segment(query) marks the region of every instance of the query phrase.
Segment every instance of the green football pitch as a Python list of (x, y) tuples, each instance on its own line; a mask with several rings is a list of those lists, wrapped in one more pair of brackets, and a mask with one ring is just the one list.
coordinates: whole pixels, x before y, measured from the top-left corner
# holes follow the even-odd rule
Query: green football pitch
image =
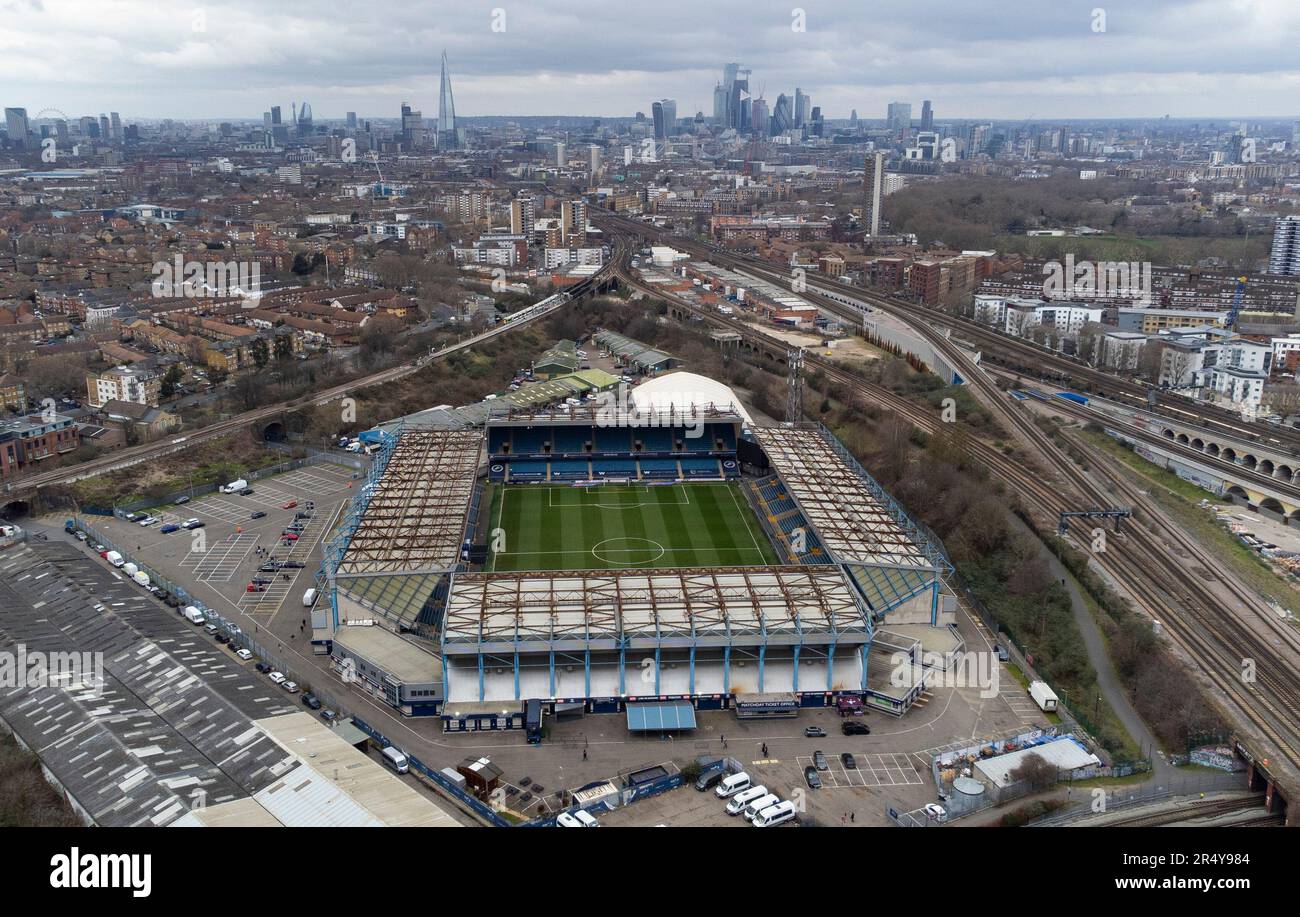
[(776, 554), (735, 483), (703, 482), (667, 485), (607, 484), (585, 487), (554, 485), (492, 485), (491, 524), (497, 542), (489, 535), (489, 570), (501, 571), (754, 565), (776, 564)]

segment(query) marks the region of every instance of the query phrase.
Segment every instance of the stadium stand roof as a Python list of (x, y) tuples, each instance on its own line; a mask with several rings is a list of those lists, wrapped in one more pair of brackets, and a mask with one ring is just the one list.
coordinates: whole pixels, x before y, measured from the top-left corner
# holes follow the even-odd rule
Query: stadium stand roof
[(390, 573), (410, 573), (452, 569), (458, 562), (470, 503), (479, 466), (483, 435), (479, 430), (404, 430), (400, 436), (384, 470), (366, 498), (365, 509), (349, 539), (336, 573), (340, 577)]
[(791, 427), (756, 427), (753, 432), (791, 496), (835, 561), (901, 568), (936, 569), (943, 564), (937, 548), (919, 530), (892, 498), (820, 428), (807, 426)]
[(584, 648), (653, 647), (666, 638), (689, 638), (698, 646), (740, 644), (750, 641), (774, 643), (867, 642), (872, 629), (842, 569), (831, 565), (727, 568), (686, 568), (653, 570), (599, 570), (550, 573), (454, 573), (443, 629), (443, 651), (449, 655), (499, 651), (543, 651)]

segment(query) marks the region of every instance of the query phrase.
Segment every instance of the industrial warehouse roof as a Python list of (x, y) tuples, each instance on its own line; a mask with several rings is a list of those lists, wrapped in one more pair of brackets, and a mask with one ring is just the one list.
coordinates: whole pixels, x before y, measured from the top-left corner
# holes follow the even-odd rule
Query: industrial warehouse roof
[(593, 336), (594, 341), (624, 361), (645, 369), (653, 369), (666, 364), (676, 359), (671, 355), (612, 331), (600, 331)]
[(383, 472), (369, 492), (361, 494), (367, 505), (349, 540), (336, 574), (341, 577), (381, 573), (409, 573), (451, 569), (459, 561), (468, 510), (479, 465), (483, 434), (477, 430), (410, 430), (402, 432)]
[(444, 626), (443, 649), (449, 655), (521, 649), (605, 648), (651, 646), (678, 638), (703, 646), (765, 641), (771, 643), (864, 642), (871, 632), (855, 593), (839, 566), (807, 566), (586, 571), (552, 573), (460, 573), (453, 575)]
[(815, 427), (781, 427), (756, 427), (753, 432), (790, 495), (836, 561), (908, 568), (935, 568), (940, 562), (937, 551), (890, 497), (831, 437)]
[(981, 760), (976, 763), (976, 770), (998, 787), (1007, 787), (1013, 782), (1011, 774), (1029, 755), (1037, 755), (1045, 760), (1059, 771), (1070, 771), (1101, 763), (1096, 756), (1088, 752), (1071, 737), (1062, 737), (1055, 740), (1007, 754)]

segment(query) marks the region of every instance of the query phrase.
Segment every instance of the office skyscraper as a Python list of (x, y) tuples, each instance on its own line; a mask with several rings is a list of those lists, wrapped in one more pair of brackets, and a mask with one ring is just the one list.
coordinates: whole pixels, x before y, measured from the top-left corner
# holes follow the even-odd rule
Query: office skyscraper
[(27, 149), (30, 142), (29, 137), (30, 127), (26, 109), (19, 107), (6, 107), (5, 112), (5, 117), (10, 146)]
[(665, 140), (672, 136), (676, 133), (676, 105), (675, 100), (663, 99), (652, 104), (654, 135), (655, 140)]
[(447, 57), (444, 49), (441, 61), (441, 75), (437, 140), (437, 146), (441, 149), (450, 149), (457, 147), (457, 133), (455, 119), (455, 110), (453, 92), (448, 69)]
[(802, 92), (801, 88), (796, 88), (794, 106), (794, 127), (801, 127), (807, 123), (809, 119), (810, 103), (810, 98)]
[(771, 134), (775, 136), (793, 128), (794, 114), (790, 98), (784, 94), (780, 94), (775, 103), (771, 119)]
[(751, 71), (743, 68), (737, 63), (726, 63), (724, 67), (723, 81), (714, 89), (714, 121), (720, 128), (744, 129), (744, 117), (742, 113), (742, 99), (748, 99), (748, 77)]
[(879, 235), (884, 173), (884, 152), (867, 153), (864, 178), (864, 191), (863, 222), (869, 236)]
[(920, 131), (933, 131), (933, 112), (930, 100), (924, 100), (922, 104), (921, 121)]
[(1268, 273), (1273, 274), (1295, 276), (1300, 276), (1300, 216), (1291, 215), (1277, 220), (1275, 224), (1274, 235), (1270, 253)]
[(409, 148), (415, 149), (424, 146), (425, 131), (422, 113), (413, 109), (404, 102), (401, 106), (401, 132), (403, 143)]
[(770, 115), (766, 100), (761, 97), (752, 101), (751, 110), (751, 128), (752, 132), (761, 136), (766, 136), (770, 134)]
[(357, 117), (356, 113), (351, 111), (346, 113), (346, 127), (349, 129), (355, 130), (357, 126)]
[(888, 104), (887, 115), (887, 127), (897, 138), (906, 139), (910, 131), (911, 119), (911, 103), (893, 102)]

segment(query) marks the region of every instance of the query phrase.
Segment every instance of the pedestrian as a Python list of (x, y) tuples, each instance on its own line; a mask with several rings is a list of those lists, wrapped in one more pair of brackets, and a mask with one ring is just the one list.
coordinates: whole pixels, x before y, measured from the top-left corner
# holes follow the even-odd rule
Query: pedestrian
[(586, 748), (583, 749), (582, 757), (584, 761), (588, 761), (588, 753)]
[(855, 812), (851, 812), (850, 815), (850, 822), (855, 822)]

